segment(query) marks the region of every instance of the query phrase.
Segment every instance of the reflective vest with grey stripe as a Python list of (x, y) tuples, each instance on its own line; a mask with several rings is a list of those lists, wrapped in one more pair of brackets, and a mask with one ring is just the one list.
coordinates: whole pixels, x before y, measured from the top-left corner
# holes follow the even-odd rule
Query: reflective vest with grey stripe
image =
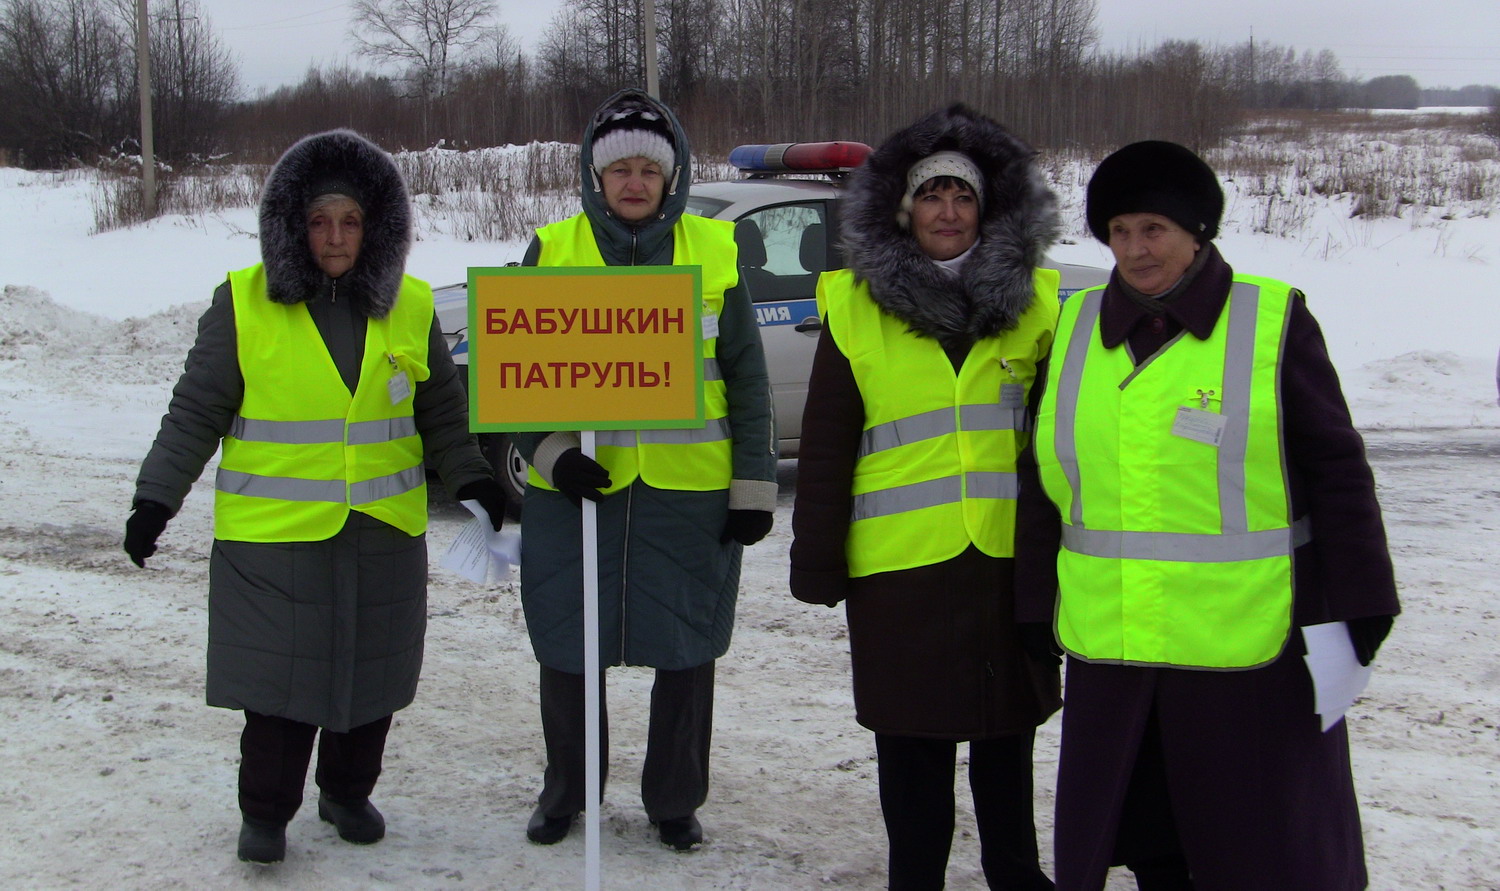
[[(727, 390), (716, 355), (718, 319), (723, 309), (725, 291), (738, 284), (737, 254), (730, 222), (684, 214), (673, 227), (673, 266), (701, 266), (702, 314), (705, 324), (702, 350), (705, 420), (701, 428), (600, 430), (597, 434), (597, 460), (610, 472), (611, 486), (601, 491), (607, 494), (626, 488), (637, 478), (656, 488), (701, 491), (728, 489), (732, 475), (732, 433), (728, 417)], [(581, 214), (539, 229), (539, 266), (605, 266), (586, 215)], [(553, 488), (532, 468), (528, 470), (528, 482), (540, 488)]]
[(412, 413), (415, 385), (429, 376), (427, 349), (433, 314), (431, 288), (417, 279), (405, 276), (392, 312), (384, 319), (368, 319), (358, 385), (352, 395), (335, 366), (305, 304), (278, 304), (268, 299), (262, 265), (230, 273), (239, 363), (245, 385), (242, 405), (223, 441), (221, 463), (216, 477), (215, 534), (219, 539), (264, 542), (325, 540), (341, 530), (352, 508), (415, 535), (425, 532), (427, 516), (422, 444)]
[(881, 310), (849, 269), (822, 274), (817, 293), (831, 336), (850, 364), (865, 410), (864, 430), (854, 468), (852, 516), (845, 551), (851, 577), (936, 564), (955, 557), (972, 545), (991, 557), (1013, 557), (1016, 489), (1015, 459), (1028, 440), (1025, 422), (1028, 396), (1038, 366), (1050, 349), (1058, 308), (1058, 273), (1054, 270), (1036, 270), (1034, 299), (1012, 330), (975, 342), (958, 371), (935, 339), (912, 334), (908, 324)]
[(1184, 331), (1137, 367), (1125, 345), (1105, 349), (1098, 329), (1103, 289), (1076, 293), (1064, 307), (1037, 423), (1035, 449), (1044, 489), (1062, 514), (1057, 625), (1058, 641), (1073, 655), (1091, 661), (1213, 669), (1248, 669), (1276, 659), (1292, 627), (1292, 550), (1307, 539), (1307, 523), (1291, 521), (1280, 420), (1280, 363), (1291, 305), (1290, 286), (1270, 279), (1237, 275), (1226, 305), (1210, 337), (1203, 341)]

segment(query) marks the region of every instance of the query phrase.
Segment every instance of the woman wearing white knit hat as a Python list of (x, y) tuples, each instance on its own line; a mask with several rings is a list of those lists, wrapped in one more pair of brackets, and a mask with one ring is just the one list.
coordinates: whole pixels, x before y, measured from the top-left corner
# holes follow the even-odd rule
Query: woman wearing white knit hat
[(1051, 889), (1040, 867), (1032, 811), (1032, 753), (1035, 728), (1060, 706), (1057, 660), (1028, 657), (1012, 614), (1016, 454), (1028, 442), (1024, 415), (1039, 363), (1048, 355), (1058, 310), (1058, 272), (1037, 268), (1057, 228), (1056, 202), (1037, 170), (1032, 149), (995, 122), (960, 105), (930, 115), (891, 137), (854, 172), (845, 200), (842, 237), (851, 268), (822, 274), (817, 292), (825, 323), (810, 379), (799, 461), (790, 580), (792, 595), (808, 603), (846, 604), (856, 720), (875, 734), (881, 804), (889, 842), (890, 889), (943, 888), (954, 827), (957, 745), (967, 741), (969, 776), (984, 873), (990, 888)]
[(540, 701), (548, 767), (526, 835), (535, 844), (555, 844), (566, 836), (585, 802), (584, 700), (580, 499), (598, 501), (600, 665), (637, 665), (655, 668), (641, 799), (663, 845), (687, 851), (704, 840), (696, 811), (707, 799), (715, 660), (727, 651), (733, 624), (742, 552), (769, 532), (777, 494), (776, 461), (768, 378), (752, 306), (738, 285), (737, 254), (730, 223), (685, 213), (690, 176), (687, 138), (666, 106), (638, 90), (624, 90), (605, 100), (585, 131), (580, 154), (583, 213), (539, 229), (522, 263), (543, 266), (693, 265), (702, 267), (705, 401), (709, 417), (703, 428), (684, 431), (614, 431), (596, 460), (582, 454), (576, 432), (520, 433), (516, 444), (531, 467), (524, 508), (526, 534), (522, 564), (522, 603), (540, 671)]

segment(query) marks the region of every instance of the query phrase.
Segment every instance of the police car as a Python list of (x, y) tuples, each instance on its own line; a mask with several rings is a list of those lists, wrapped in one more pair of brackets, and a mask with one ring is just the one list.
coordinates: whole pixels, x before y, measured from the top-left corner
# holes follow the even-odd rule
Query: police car
[[(838, 250), (839, 206), (846, 175), (870, 153), (870, 147), (858, 141), (739, 146), (730, 153), (730, 163), (741, 171), (742, 179), (692, 184), (687, 211), (734, 222), (741, 286), (753, 303), (770, 373), (781, 457), (794, 458), (798, 455), (803, 410), (816, 342), (822, 327), (814, 297), (819, 273), (845, 266)], [(504, 434), (479, 434), (480, 443), (499, 476), (513, 511), (518, 512), (525, 483), (526, 465)], [(464, 283), (435, 290), (436, 311), (457, 363), (466, 364), (468, 311)], [(1104, 282), (1108, 272), (1097, 268), (1064, 264), (1048, 264), (1061, 271), (1062, 296)]]

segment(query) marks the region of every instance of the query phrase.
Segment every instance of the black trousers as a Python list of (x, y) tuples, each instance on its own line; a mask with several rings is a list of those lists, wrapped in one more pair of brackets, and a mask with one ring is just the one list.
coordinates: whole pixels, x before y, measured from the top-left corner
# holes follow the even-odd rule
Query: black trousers
[(384, 748), (392, 719), (390, 715), (340, 734), (316, 726), (247, 710), (241, 740), (241, 760), (239, 776), (239, 805), (245, 818), (282, 824), (289, 822), (301, 805), (307, 769), (311, 760), (314, 738), (318, 737), (318, 763), (314, 779), (320, 791), (337, 801), (356, 804), (369, 797), (380, 774)]
[[(709, 784), (709, 754), (712, 729), (714, 661), (684, 670), (656, 670), (651, 697), (646, 757), (641, 782), (641, 798), (649, 820), (656, 822), (689, 816), (706, 801)], [(554, 818), (576, 814), (586, 808), (584, 676), (540, 666), (540, 703), (547, 762), (539, 805), (546, 816)], [(601, 795), (607, 773), (608, 727), (602, 671), (600, 681), (600, 759)]]
[[(943, 888), (955, 822), (955, 780), (957, 741), (876, 734), (880, 801), (889, 839), (889, 888), (893, 891), (920, 891)], [(981, 848), (981, 865), (990, 889), (1052, 889), (1053, 885), (1040, 868), (1033, 813), (1032, 758), (1034, 731), (1017, 735), (969, 742), (969, 778)]]

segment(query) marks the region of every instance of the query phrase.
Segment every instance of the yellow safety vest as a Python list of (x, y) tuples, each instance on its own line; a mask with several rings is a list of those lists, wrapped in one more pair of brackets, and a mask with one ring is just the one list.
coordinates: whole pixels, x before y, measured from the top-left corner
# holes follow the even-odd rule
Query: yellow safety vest
[[(717, 325), (724, 303), (724, 292), (738, 284), (737, 256), (732, 223), (684, 213), (673, 227), (673, 266), (701, 266), (704, 333), (702, 341), (705, 423), (700, 428), (649, 430), (601, 430), (596, 436), (598, 462), (610, 472), (611, 486), (601, 491), (608, 494), (625, 488), (638, 477), (654, 488), (699, 491), (728, 489), (732, 476), (732, 433), (728, 419), (727, 389), (716, 357)], [(538, 229), (540, 245), (539, 266), (606, 266), (585, 213)], [(539, 488), (553, 489), (533, 467), (528, 469), (528, 481)]]
[(1014, 329), (975, 343), (957, 373), (938, 341), (910, 333), (908, 324), (881, 310), (870, 296), (869, 287), (846, 269), (822, 274), (817, 295), (836, 345), (849, 361), (864, 404), (864, 431), (854, 470), (852, 516), (845, 550), (850, 576), (855, 577), (934, 564), (957, 556), (972, 544), (991, 557), (1013, 557), (1017, 482), (1016, 459), (1029, 440), (1026, 425), (1028, 397), (1038, 366), (1050, 350), (1058, 312), (1058, 271), (1036, 269), (1035, 298)]
[(1185, 331), (1137, 368), (1125, 346), (1105, 349), (1098, 329), (1103, 289), (1079, 292), (1064, 305), (1035, 435), (1035, 451), (1044, 488), (1061, 513), (1063, 532), (1058, 564), (1057, 634), (1065, 650), (1088, 661), (1212, 669), (1250, 669), (1276, 659), (1292, 627), (1292, 549), (1309, 538), (1306, 519), (1293, 524), (1284, 461), (1279, 388), (1281, 354), (1291, 302), (1289, 285), (1269, 279), (1235, 275), (1228, 302), (1210, 338), (1201, 341)]
[(268, 299), (263, 265), (229, 273), (234, 308), (239, 366), (245, 383), (243, 403), (224, 442), (216, 481), (215, 534), (218, 539), (261, 542), (314, 541), (330, 538), (342, 528), (351, 508), (381, 520), (414, 536), (425, 532), (427, 517), (423, 447), (412, 415), (415, 384), (429, 377), (427, 346), (433, 315), (432, 291), (426, 283), (405, 275), (394, 308), (385, 319), (369, 319), (358, 385), (352, 397), (332, 360), (305, 304), (279, 304)]

